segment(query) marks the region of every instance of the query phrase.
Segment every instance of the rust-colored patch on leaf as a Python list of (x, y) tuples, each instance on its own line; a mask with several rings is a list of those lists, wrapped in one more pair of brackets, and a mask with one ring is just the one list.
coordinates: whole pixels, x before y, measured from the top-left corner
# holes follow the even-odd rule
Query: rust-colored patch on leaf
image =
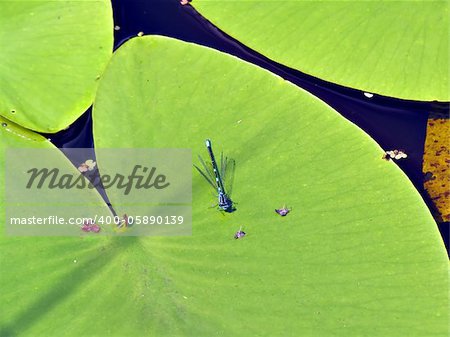
[(441, 221), (450, 221), (450, 119), (440, 119), (432, 118), (428, 120), (427, 132), (423, 162), (423, 171), (425, 176), (424, 183), (425, 188), (428, 192), (438, 210), (437, 219)]

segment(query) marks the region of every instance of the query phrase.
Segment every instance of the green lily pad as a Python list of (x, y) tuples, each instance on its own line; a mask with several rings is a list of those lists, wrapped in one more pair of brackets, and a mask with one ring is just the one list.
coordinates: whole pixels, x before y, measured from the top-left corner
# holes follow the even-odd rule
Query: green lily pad
[(48, 1), (44, 0), (30, 1), (8, 1), (0, 1), (0, 115), (23, 126), (37, 131), (51, 133), (66, 128), (84, 112), (92, 103), (100, 76), (111, 56), (113, 41), (113, 28), (111, 4), (109, 0), (81, 1)]
[[(117, 257), (103, 270), (91, 275), (96, 279), (85, 284), (89, 289), (56, 308), (54, 314), (64, 317), (71, 311), (87, 310), (76, 322), (72, 335), (87, 331), (95, 336), (112, 334), (132, 336), (152, 335), (159, 336), (359, 336), (445, 336), (447, 332), (448, 260), (433, 218), (412, 184), (396, 165), (381, 159), (383, 151), (371, 138), (321, 101), (280, 78), (245, 62), (210, 49), (162, 37), (143, 37), (130, 40), (116, 52), (100, 83), (93, 114), (95, 143), (99, 148), (191, 148), (196, 162), (196, 155), (208, 156), (203, 141), (210, 137), (217, 153), (222, 151), (237, 161), (232, 199), (237, 202), (237, 212), (224, 214), (211, 207), (216, 201), (207, 182), (193, 169), (193, 237), (136, 238), (131, 246), (127, 240), (116, 243)], [(293, 209), (284, 219), (273, 211), (285, 204)], [(89, 292), (94, 289), (101, 300), (89, 309)], [(232, 237), (241, 226), (248, 235), (237, 241)], [(94, 324), (90, 324), (89, 316), (101, 312)], [(111, 202), (119, 206), (125, 201), (116, 196)], [(43, 317), (42, 327), (50, 323), (50, 317)], [(128, 212), (126, 207), (118, 206), (120, 212)], [(113, 296), (109, 296), (112, 287), (116, 287)], [(98, 284), (108, 284), (103, 290)], [(102, 157), (97, 160), (102, 168)]]
[[(0, 117), (0, 164), (2, 171), (0, 178), (0, 286), (3, 290), (0, 296), (0, 336), (57, 336), (64, 335), (64, 329), (53, 331), (51, 323), (39, 331), (38, 324), (42, 316), (51, 315), (51, 310), (58, 306), (59, 302), (76, 294), (74, 290), (84, 283), (82, 275), (88, 275), (91, 280), (96, 270), (101, 270), (102, 266), (109, 260), (110, 255), (105, 247), (110, 240), (104, 237), (14, 237), (5, 235), (5, 177), (4, 170), (7, 150), (25, 148), (38, 151), (52, 149), (57, 150), (47, 139)], [(88, 192), (84, 191), (83, 195), (85, 203), (101, 204), (102, 200), (96, 192), (92, 191)], [(109, 209), (104, 204), (95, 208), (99, 215), (110, 215)], [(72, 164), (61, 154), (61, 165), (71, 169)]]
[(449, 101), (449, 23), (448, 1), (306, 1), (302, 0), (284, 1), (261, 0), (249, 1), (194, 0), (193, 5), (205, 17), (227, 33), (251, 48), (280, 63), (328, 81), (369, 92), (401, 98), (429, 101), (434, 100)]

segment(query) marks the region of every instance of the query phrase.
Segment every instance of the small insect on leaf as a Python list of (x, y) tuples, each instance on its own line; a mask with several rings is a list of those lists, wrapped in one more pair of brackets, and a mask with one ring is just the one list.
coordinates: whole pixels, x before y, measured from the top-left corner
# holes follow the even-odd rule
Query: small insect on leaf
[(279, 209), (275, 209), (275, 212), (281, 216), (283, 216), (283, 217), (287, 215), (292, 209), (290, 208), (285, 207), (287, 206), (283, 206), (283, 207)]
[(243, 231), (242, 230), (242, 225), (239, 230), (239, 231), (236, 232), (234, 236), (235, 239), (239, 239), (244, 237), (247, 234)]

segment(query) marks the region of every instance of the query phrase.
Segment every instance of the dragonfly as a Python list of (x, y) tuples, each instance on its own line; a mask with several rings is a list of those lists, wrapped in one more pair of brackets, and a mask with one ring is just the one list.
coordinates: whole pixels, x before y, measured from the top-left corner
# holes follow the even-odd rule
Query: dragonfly
[[(205, 141), (211, 162), (206, 162), (199, 156), (200, 162), (204, 170), (195, 165), (194, 166), (198, 171), (214, 189), (216, 191), (218, 200), (218, 208), (222, 211), (230, 213), (236, 210), (230, 196), (232, 191), (232, 185), (234, 178), (235, 162), (234, 160), (224, 156), (222, 151), (220, 158), (220, 170), (217, 164), (212, 147), (211, 140), (208, 139)], [(226, 183), (227, 187), (224, 187)]]

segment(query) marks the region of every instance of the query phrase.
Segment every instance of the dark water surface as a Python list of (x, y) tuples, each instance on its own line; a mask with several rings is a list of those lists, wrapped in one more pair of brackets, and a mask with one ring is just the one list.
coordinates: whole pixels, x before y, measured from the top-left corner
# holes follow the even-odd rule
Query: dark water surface
[[(324, 81), (277, 63), (250, 49), (220, 30), (199, 14), (193, 7), (180, 5), (178, 0), (112, 0), (115, 25), (121, 28), (115, 31), (115, 48), (142, 31), (145, 35), (153, 34), (162, 35), (210, 47), (236, 56), (270, 71), (308, 91), (322, 100), (365, 131), (386, 150), (402, 149), (409, 155), (406, 160), (398, 162), (399, 166), (408, 176), (430, 208), (435, 208), (423, 186), (422, 162), (428, 117), (448, 117), (450, 106), (449, 102), (424, 102), (403, 100), (375, 95), (368, 99), (363, 92)], [(93, 147), (91, 109), (90, 109), (66, 130), (48, 136), (55, 145), (61, 148)], [(448, 223), (439, 226), (447, 248), (449, 243)]]

